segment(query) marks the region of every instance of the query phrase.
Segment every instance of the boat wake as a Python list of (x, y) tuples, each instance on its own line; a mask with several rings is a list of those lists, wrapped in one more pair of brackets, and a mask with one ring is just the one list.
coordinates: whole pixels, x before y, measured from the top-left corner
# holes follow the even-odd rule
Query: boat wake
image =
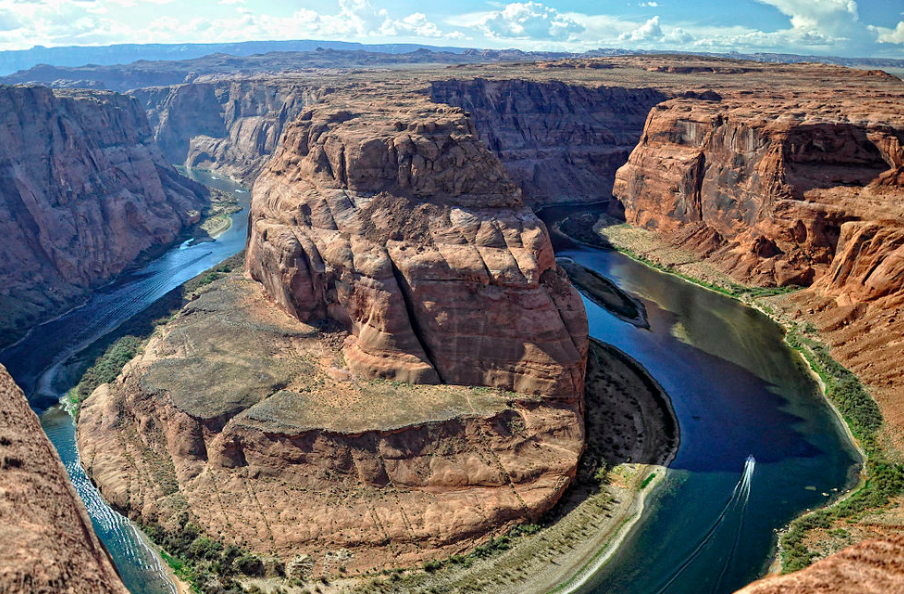
[(680, 565), (669, 575), (664, 583), (656, 590), (654, 594), (666, 594), (670, 588), (703, 552), (713, 544), (717, 535), (722, 534), (736, 524), (735, 538), (712, 590), (713, 594), (717, 592), (729, 568), (736, 549), (740, 541), (744, 520), (751, 490), (752, 478), (755, 467), (755, 458), (750, 454), (745, 461), (742, 474), (732, 493), (718, 516), (696, 546)]

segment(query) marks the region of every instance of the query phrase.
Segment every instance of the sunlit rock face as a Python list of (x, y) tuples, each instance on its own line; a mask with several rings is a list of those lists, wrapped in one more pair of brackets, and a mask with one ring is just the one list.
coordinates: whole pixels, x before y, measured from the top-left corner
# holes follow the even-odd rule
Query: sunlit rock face
[(879, 222), (887, 229), (881, 237), (870, 237), (872, 258), (890, 256), (901, 246), (894, 230), (904, 214), (902, 176), (904, 121), (871, 105), (865, 98), (842, 105), (825, 105), (814, 100), (799, 103), (762, 92), (669, 100), (651, 111), (640, 143), (617, 175), (614, 192), (624, 205), (627, 222), (659, 231), (696, 250), (741, 281), (757, 284), (808, 285), (818, 279), (825, 288), (838, 282), (876, 285), (873, 291), (853, 290), (861, 298), (874, 297), (902, 287), (900, 278), (895, 289), (887, 287), (891, 262), (873, 272), (875, 279), (838, 272), (850, 266), (834, 259), (851, 259), (850, 243), (868, 221)]
[(581, 300), (556, 265), (546, 229), (523, 201), (499, 162), (480, 142), (469, 119), (458, 109), (437, 105), (416, 97), (387, 104), (346, 104), (337, 99), (304, 113), (287, 132), (282, 147), (255, 184), (247, 264), (250, 273), (284, 309), (304, 321), (329, 317), (348, 325), (352, 334), (345, 347), (346, 358), (354, 372), (414, 382), (484, 385), (565, 398), (580, 398), (587, 345), (587, 324)]
[(280, 146), (254, 185), (245, 275), (234, 274), (211, 285), (158, 333), (116, 381), (98, 388), (82, 405), (77, 440), (88, 472), (108, 500), (131, 515), (173, 526), (186, 506), (203, 532), (287, 559), (310, 554), (315, 574), (329, 574), (336, 550), (351, 555), (342, 561), (351, 575), (460, 553), (519, 522), (538, 518), (555, 505), (574, 477), (584, 445), (583, 391), (589, 332), (581, 299), (557, 266), (547, 232), (460, 109), (436, 104), (419, 92), (401, 96), (379, 89), (354, 95), (335, 94), (307, 110), (287, 128)]

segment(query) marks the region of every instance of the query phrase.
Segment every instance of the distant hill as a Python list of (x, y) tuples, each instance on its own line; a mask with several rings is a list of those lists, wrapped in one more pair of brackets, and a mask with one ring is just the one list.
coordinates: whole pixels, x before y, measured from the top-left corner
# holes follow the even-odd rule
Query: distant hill
[(870, 69), (883, 69), (897, 76), (904, 74), (904, 60), (873, 58), (852, 58), (774, 53), (744, 53), (684, 52), (603, 48), (580, 53), (554, 52), (527, 52), (515, 49), (486, 49), (446, 48), (413, 44), (365, 44), (334, 41), (298, 40), (294, 41), (255, 41), (227, 44), (138, 44), (95, 47), (36, 47), (30, 50), (0, 52), (0, 79), (3, 84), (40, 84), (58, 88), (71, 87), (105, 89), (117, 91), (195, 81), (200, 78), (239, 74), (278, 73), (312, 68), (390, 67), (411, 64), (462, 64), (548, 60), (644, 54), (679, 54), (772, 63), (791, 63), (812, 62)]
[(280, 73), (312, 68), (388, 67), (410, 64), (456, 64), (545, 60), (569, 57), (574, 54), (547, 52), (523, 52), (519, 50), (490, 50), (434, 51), (424, 48), (404, 53), (396, 53), (359, 50), (340, 50), (319, 47), (311, 51), (275, 51), (247, 56), (237, 56), (224, 53), (218, 53), (192, 59), (178, 60), (137, 61), (128, 64), (108, 65), (91, 65), (71, 67), (42, 64), (0, 79), (2, 84), (23, 84), (34, 83), (59, 88), (91, 88), (118, 91), (191, 82), (220, 75), (251, 75), (265, 73)]
[(219, 53), (235, 56), (247, 56), (275, 51), (310, 51), (318, 48), (342, 50), (364, 50), (392, 54), (405, 53), (424, 48), (436, 51), (461, 52), (463, 48), (429, 46), (417, 44), (365, 44), (339, 41), (294, 40), (290, 41), (251, 41), (235, 43), (179, 44), (124, 44), (104, 46), (83, 46), (47, 47), (39, 46), (26, 50), (0, 51), (0, 75), (6, 75), (42, 64), (63, 67), (122, 64), (143, 60), (186, 60)]

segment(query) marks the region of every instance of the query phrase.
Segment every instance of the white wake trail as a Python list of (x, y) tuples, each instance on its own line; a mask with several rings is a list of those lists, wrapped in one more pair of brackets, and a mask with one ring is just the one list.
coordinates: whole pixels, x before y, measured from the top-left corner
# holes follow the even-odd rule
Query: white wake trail
[[(665, 594), (669, 588), (683, 573), (703, 551), (713, 539), (726, 519), (731, 510), (736, 509), (740, 504), (741, 510), (741, 525), (743, 525), (743, 516), (746, 511), (752, 484), (752, 477), (755, 467), (755, 459), (751, 454), (745, 461), (741, 476), (720, 514), (695, 548), (685, 560), (670, 576), (666, 582), (654, 594)], [(727, 570), (728, 565), (740, 538), (740, 526), (735, 542), (730, 552), (725, 566), (720, 574), (717, 584), (722, 580)]]

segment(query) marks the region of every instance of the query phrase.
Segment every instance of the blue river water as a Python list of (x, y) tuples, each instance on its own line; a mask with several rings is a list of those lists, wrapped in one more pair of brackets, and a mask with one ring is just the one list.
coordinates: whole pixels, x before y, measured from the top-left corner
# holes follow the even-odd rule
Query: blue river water
[[(779, 529), (800, 512), (826, 503), (830, 497), (850, 486), (859, 466), (856, 454), (798, 357), (784, 344), (782, 330), (762, 314), (735, 301), (644, 266), (616, 252), (589, 248), (555, 236), (556, 252), (600, 273), (646, 304), (650, 329), (636, 328), (585, 300), (592, 336), (620, 348), (641, 363), (669, 393), (681, 427), (681, 445), (661, 487), (651, 496), (644, 515), (612, 559), (578, 590), (582, 593), (652, 594), (730, 593), (764, 573)], [(245, 247), (249, 193), (233, 183), (204, 172), (187, 172), (205, 184), (237, 194), (246, 209), (234, 215), (232, 227), (214, 241), (181, 244), (153, 262), (96, 292), (87, 304), (32, 331), (24, 340), (0, 353), (0, 358), (28, 395), (88, 509), (96, 529), (133, 594), (169, 594), (174, 590), (159, 560), (133, 525), (103, 501), (80, 467), (71, 416), (58, 403), (62, 395), (56, 376), (66, 361), (181, 284)], [(543, 218), (566, 216), (568, 209), (548, 209)]]
[[(556, 252), (602, 274), (645, 304), (651, 328), (639, 328), (618, 319), (585, 298), (591, 335), (622, 350), (640, 362), (668, 392), (680, 424), (681, 444), (661, 486), (647, 503), (644, 516), (613, 557), (578, 591), (582, 593), (655, 594), (727, 594), (740, 588), (766, 572), (779, 530), (804, 510), (820, 506), (852, 486), (859, 468), (859, 457), (798, 355), (783, 341), (784, 331), (765, 315), (730, 298), (647, 267), (615, 251), (596, 249), (554, 234)], [(542, 216), (548, 223), (568, 215), (569, 208), (543, 210)], [(744, 470), (749, 455), (755, 459), (744, 487)]]
[(32, 406), (40, 415), (43, 428), (56, 448), (78, 493), (84, 501), (98, 535), (110, 553), (126, 585), (133, 594), (172, 594), (175, 589), (159, 558), (147, 544), (146, 539), (129, 520), (110, 508), (87, 477), (80, 464), (75, 441), (75, 427), (72, 417), (59, 402), (66, 390), (56, 382), (58, 374), (68, 360), (180, 285), (243, 249), (245, 245), (250, 195), (246, 189), (230, 181), (204, 171), (187, 171), (188, 175), (208, 186), (234, 194), (244, 209), (232, 216), (232, 226), (214, 240), (198, 242), (186, 241), (140, 269), (123, 275), (113, 283), (95, 292), (87, 303), (56, 319), (33, 329), (23, 340), (0, 353), (0, 359), (26, 393)]

